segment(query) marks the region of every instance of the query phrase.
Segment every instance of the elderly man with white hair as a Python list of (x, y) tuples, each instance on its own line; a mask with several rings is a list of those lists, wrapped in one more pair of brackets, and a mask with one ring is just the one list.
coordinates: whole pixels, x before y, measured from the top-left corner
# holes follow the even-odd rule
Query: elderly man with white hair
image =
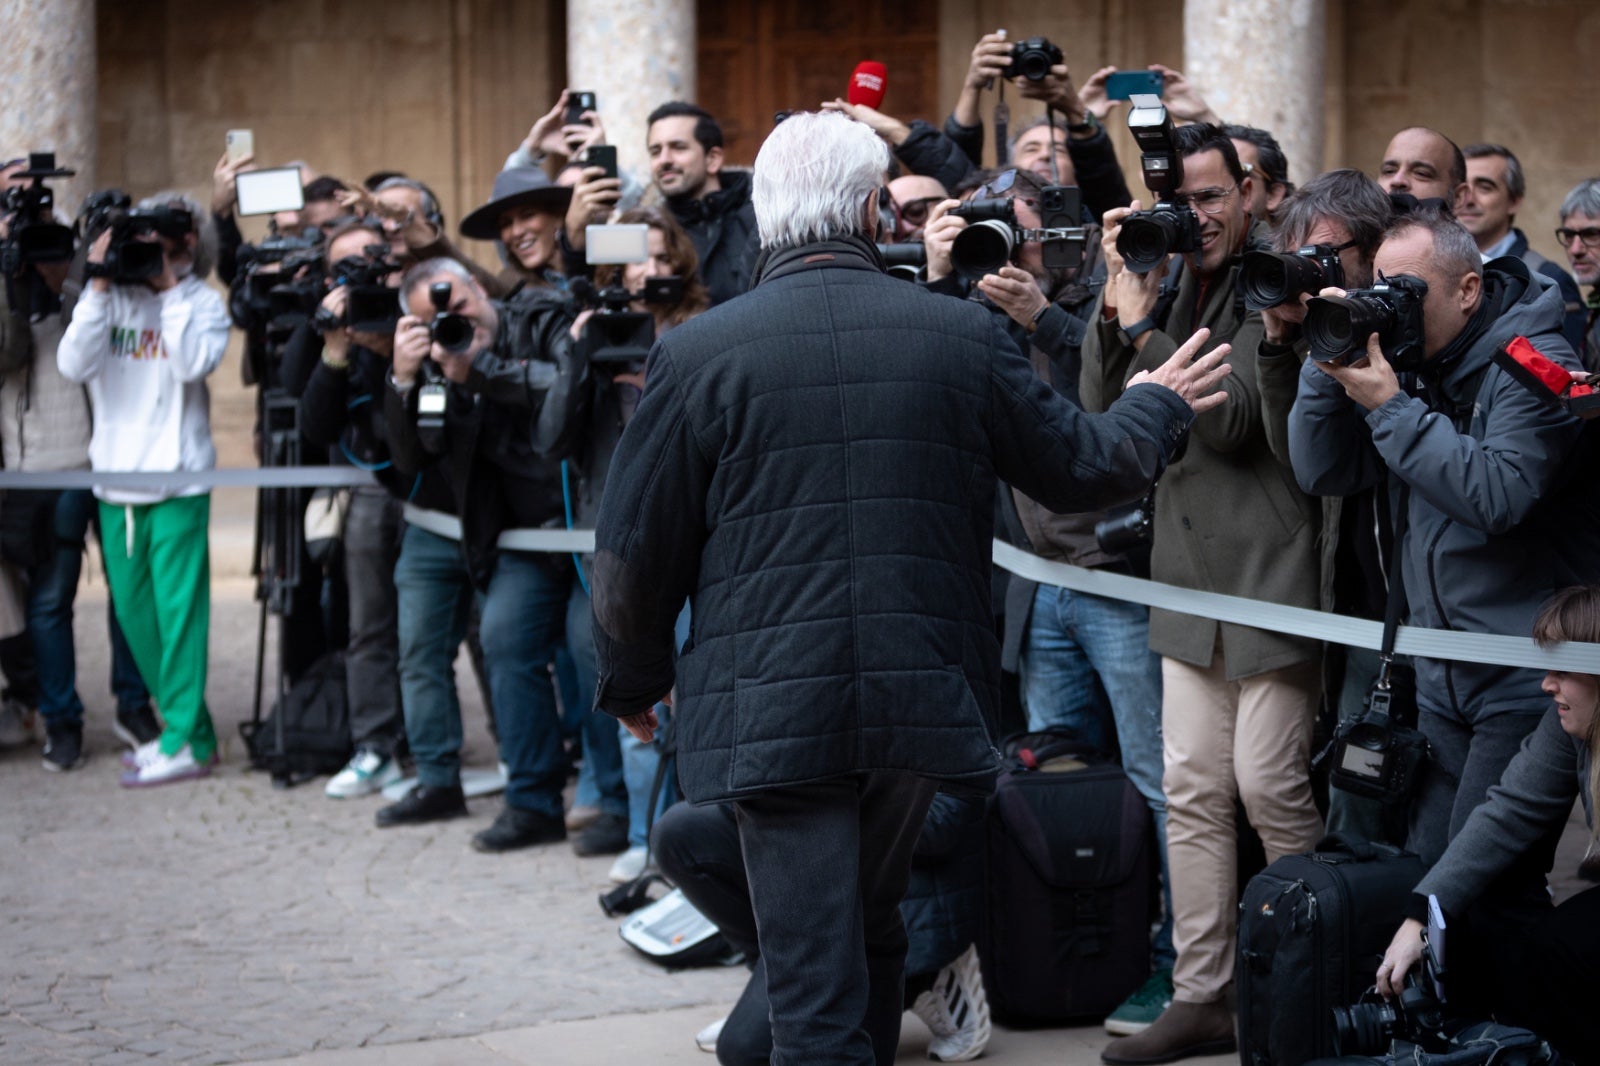
[[(592, 577), (600, 678), (596, 704), (646, 741), (656, 729), (653, 705), (674, 690), (680, 783), (691, 802), (732, 802), (747, 871), (772, 1022), (774, 1065), (891, 1063), (899, 1036), (905, 939), (899, 911), (915, 839), (939, 783), (987, 789), (998, 769), (991, 725), (998, 702), (999, 651), (990, 616), (989, 579), (994, 495), (1000, 478), (1058, 510), (1103, 508), (1140, 497), (1164, 468), (1226, 370), (1216, 354), (1190, 363), (1204, 335), (1183, 346), (1169, 363), (1135, 377), (1122, 400), (1093, 417), (1051, 392), (983, 307), (930, 294), (887, 277), (872, 241), (887, 150), (871, 130), (837, 114), (796, 114), (777, 126), (758, 153), (753, 194), (763, 253), (753, 290), (662, 336), (651, 355), (644, 397), (619, 449), (602, 501)], [(689, 648), (674, 661), (673, 622), (686, 596), (695, 604)]]

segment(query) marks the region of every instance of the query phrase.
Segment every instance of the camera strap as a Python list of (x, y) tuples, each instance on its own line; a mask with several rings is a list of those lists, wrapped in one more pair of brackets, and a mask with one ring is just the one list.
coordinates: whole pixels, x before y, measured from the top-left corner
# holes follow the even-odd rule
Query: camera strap
[[(1393, 536), (1389, 563), (1386, 608), (1380, 650), (1380, 670), (1375, 686), (1386, 692), (1391, 688), (1391, 675), (1398, 628), (1407, 603), (1403, 581), (1403, 542), (1408, 522), (1410, 486), (1401, 480), (1398, 494), (1397, 511), (1392, 517)], [(1378, 498), (1381, 506), (1387, 502), (1387, 494), (1380, 491)]]

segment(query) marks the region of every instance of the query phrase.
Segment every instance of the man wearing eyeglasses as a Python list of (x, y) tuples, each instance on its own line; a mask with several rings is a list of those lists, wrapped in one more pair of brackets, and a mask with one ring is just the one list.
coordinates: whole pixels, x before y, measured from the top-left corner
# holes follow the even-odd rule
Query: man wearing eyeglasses
[(889, 182), (887, 186), (895, 222), (894, 241), (899, 242), (920, 242), (925, 228), (929, 221), (932, 208), (947, 198), (945, 187), (935, 178), (913, 174), (899, 177)]
[[(1167, 584), (1314, 608), (1319, 604), (1313, 504), (1266, 443), (1255, 363), (1236, 354), (1258, 348), (1263, 328), (1259, 312), (1246, 312), (1237, 286), (1238, 258), (1249, 244), (1265, 241), (1265, 226), (1252, 222), (1246, 206), (1255, 190), (1226, 131), (1214, 124), (1178, 127), (1173, 138), (1182, 158), (1183, 181), (1171, 199), (1194, 208), (1200, 247), (1144, 275), (1127, 270), (1115, 244), (1128, 209), (1107, 212), (1103, 239), (1108, 277), (1083, 348), (1082, 398), (1086, 410), (1101, 410), (1119, 397), (1131, 376), (1164, 360), (1199, 327), (1211, 329), (1211, 344), (1232, 343), (1226, 402), (1196, 422), (1184, 455), (1156, 486), (1151, 576)], [(1233, 1049), (1234, 1027), (1226, 996), (1232, 975), (1236, 893), (1236, 796), (1240, 799), (1270, 858), (1308, 851), (1323, 829), (1309, 788), (1308, 761), (1319, 682), (1317, 644), (1281, 634), (1152, 608), (1148, 646), (1161, 657), (1164, 776), (1176, 955), (1170, 1005), (1143, 1031), (1110, 1042), (1101, 1056), (1108, 1063), (1160, 1062)]]
[(1561, 225), (1555, 234), (1566, 253), (1577, 281), (1581, 285), (1590, 287), (1581, 357), (1585, 368), (1592, 373), (1600, 372), (1600, 178), (1592, 178), (1581, 182), (1568, 193), (1561, 206)]

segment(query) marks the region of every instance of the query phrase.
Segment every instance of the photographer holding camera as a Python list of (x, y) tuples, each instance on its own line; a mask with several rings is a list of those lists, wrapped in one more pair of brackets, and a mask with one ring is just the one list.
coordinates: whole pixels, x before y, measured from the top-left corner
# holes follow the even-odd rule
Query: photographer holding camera
[[(1122, 765), (1149, 807), (1155, 824), (1164, 885), (1170, 883), (1166, 868), (1166, 802), (1162, 787), (1160, 663), (1149, 649), (1148, 610), (1140, 605), (1011, 577), (1007, 590), (1002, 664), (1018, 672), (1029, 731), (1054, 730), (1071, 733), (1102, 751), (1120, 750)], [(1036, 374), (1059, 394), (1078, 403), (1083, 345), (1103, 268), (1099, 227), (1089, 226), (1075, 235), (1082, 260), (1072, 267), (1045, 268), (1043, 240), (1033, 236), (1015, 244), (1010, 262), (976, 279), (973, 289), (1002, 319), (1010, 337), (1029, 357)], [(1058, 514), (1014, 488), (1011, 493), (1028, 548), (1042, 557), (1092, 569), (1131, 573), (1136, 569), (1124, 551), (1140, 545), (1105, 545), (1096, 532), (1106, 513)], [(1107, 1028), (1121, 1036), (1137, 1032), (1155, 1020), (1170, 995), (1172, 932), (1170, 917), (1154, 937), (1151, 981), (1108, 1017)], [(955, 268), (969, 257), (969, 223), (951, 200), (936, 207), (927, 232), (929, 289), (949, 292), (962, 275)], [(967, 211), (993, 197), (1010, 204), (1018, 226), (1038, 233), (1048, 180), (1025, 168), (1003, 172), (977, 192)]]
[[(1583, 582), (1596, 555), (1595, 531), (1571, 519), (1583, 463), (1579, 450), (1582, 423), (1528, 389), (1491, 361), (1494, 352), (1521, 334), (1549, 359), (1571, 369), (1578, 363), (1562, 334), (1564, 302), (1554, 281), (1508, 256), (1483, 265), (1474, 239), (1458, 222), (1436, 210), (1422, 209), (1392, 222), (1374, 261), (1381, 282), (1372, 289), (1310, 301), (1305, 327), (1311, 343), (1288, 428), (1294, 474), (1308, 493), (1344, 496), (1375, 485), (1387, 474), (1399, 533), (1397, 549), (1410, 626), (1508, 634), (1527, 632), (1542, 602), (1558, 587)], [(1429, 749), (1412, 809), (1406, 846), (1432, 865), (1478, 806), (1547, 708), (1534, 670), (1418, 657), (1415, 661), (1418, 720)], [(1529, 862), (1484, 894), (1479, 904), (1515, 916), (1539, 904), (1552, 841)]]
[[(1162, 363), (1193, 330), (1207, 326), (1211, 343), (1232, 342), (1224, 404), (1196, 420), (1187, 448), (1155, 488), (1151, 570), (1156, 581), (1309, 608), (1317, 605), (1316, 532), (1311, 503), (1266, 444), (1255, 361), (1239, 356), (1259, 344), (1261, 314), (1246, 311), (1238, 284), (1238, 256), (1264, 236), (1244, 208), (1254, 189), (1227, 134), (1214, 124), (1173, 128), (1163, 107), (1135, 106), (1128, 121), (1143, 150), (1146, 183), (1164, 199), (1151, 211), (1119, 209), (1107, 213), (1103, 239), (1109, 275), (1084, 344), (1083, 399), (1086, 410), (1100, 410), (1120, 395), (1130, 375)], [(1232, 972), (1237, 893), (1237, 796), (1271, 859), (1310, 850), (1323, 830), (1310, 788), (1308, 765), (1319, 680), (1317, 644), (1274, 632), (1151, 609), (1149, 647), (1162, 657), (1162, 724), (1176, 961), (1171, 1005), (1147, 1030), (1109, 1043), (1102, 1056), (1109, 1063), (1161, 1061), (1224, 1050), (1234, 1045), (1233, 1019), (1226, 1000)]]
[[(459, 775), (461, 723), (453, 698), (452, 660), (464, 634), (467, 592), (475, 589), (481, 608), (481, 634), (503, 761), (509, 766), (504, 808), (493, 824), (472, 839), (478, 851), (497, 852), (565, 839), (562, 795), (567, 767), (548, 664), (561, 631), (572, 574), (560, 556), (500, 546), (502, 533), (559, 524), (563, 514), (560, 465), (542, 456), (569, 448), (573, 411), (588, 383), (587, 369), (574, 360), (571, 305), (563, 298), (534, 293), (511, 303), (492, 302), (470, 272), (454, 260), (433, 259), (409, 268), (400, 283), (406, 313), (396, 326), (392, 369), (385, 393), (387, 428), (394, 463), (404, 472), (420, 472), (436, 460), (449, 478), (460, 518), (459, 543), (413, 523), (407, 530), (396, 577), (401, 599), (399, 632), (406, 731), (417, 763), (419, 785), (397, 803), (377, 812), (379, 826), (424, 822), (466, 813)], [(575, 843), (580, 855), (622, 851), (626, 834), (602, 841), (587, 834)], [(461, 583), (463, 557), (470, 585)]]
[[(88, 397), (81, 386), (63, 377), (57, 364), (57, 350), (79, 288), (67, 278), (76, 246), (71, 230), (55, 218), (53, 194), (45, 179), (70, 176), (73, 171), (57, 169), (52, 154), (38, 152), (0, 172), (9, 183), (0, 220), (0, 376), (0, 449), (5, 470), (56, 471), (88, 469), (92, 421)], [(18, 645), (0, 641), (0, 648), (15, 650), (36, 665), (38, 706), (47, 734), (42, 764), (49, 771), (73, 770), (83, 765), (83, 703), (77, 691), (73, 612), (87, 536), (95, 516), (95, 501), (89, 489), (9, 489), (0, 500), (0, 554), (26, 577), (26, 630)], [(159, 736), (160, 727), (126, 641), (108, 603), (112, 687), (118, 698), (114, 729), (134, 748)], [(23, 677), (8, 653), (4, 663), (10, 688), (20, 688)]]
[[(231, 327), (221, 297), (202, 280), (210, 270), (210, 250), (198, 227), (203, 210), (182, 196), (168, 194), (145, 201), (136, 212), (116, 208), (90, 216), (86, 230), (88, 283), (56, 353), (62, 376), (88, 386), (95, 423), (88, 453), (93, 469), (174, 472), (210, 470), (215, 464), (205, 378), (220, 365)], [(218, 745), (205, 699), (210, 596), (208, 539), (209, 491), (185, 486), (180, 477), (157, 489), (97, 488), (108, 579), (119, 622), (166, 725), (160, 736), (136, 749), (133, 769), (121, 779), (125, 788), (158, 785), (208, 774)]]
[[(1503, 1024), (1529, 1027), (1575, 1063), (1600, 1062), (1600, 1029), (1594, 1022), (1592, 1001), (1579, 991), (1600, 987), (1600, 887), (1585, 890), (1552, 909), (1547, 902), (1527, 921), (1459, 930), (1458, 922), (1507, 869), (1520, 861), (1539, 864), (1546, 839), (1560, 834), (1576, 798), (1581, 800), (1590, 835), (1587, 863), (1600, 851), (1594, 807), (1600, 776), (1600, 675), (1549, 671), (1541, 687), (1554, 700), (1500, 778), (1416, 888), (1404, 923), (1395, 935), (1376, 974), (1377, 989), (1387, 997), (1396, 997), (1421, 955), (1430, 894), (1436, 897), (1449, 926), (1452, 1005), (1461, 976), (1469, 974), (1485, 982), (1476, 1010), (1493, 1013)], [(1600, 587), (1573, 587), (1562, 590), (1545, 605), (1533, 625), (1534, 639), (1547, 648), (1571, 641), (1600, 642)]]

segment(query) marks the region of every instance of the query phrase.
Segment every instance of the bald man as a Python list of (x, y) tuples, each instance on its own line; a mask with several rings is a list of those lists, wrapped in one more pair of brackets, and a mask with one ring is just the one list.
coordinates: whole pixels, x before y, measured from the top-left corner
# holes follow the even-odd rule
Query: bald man
[(1379, 184), (1389, 193), (1406, 193), (1420, 200), (1434, 198), (1442, 200), (1454, 211), (1467, 191), (1466, 163), (1462, 151), (1452, 140), (1437, 131), (1424, 127), (1409, 127), (1396, 133), (1385, 150), (1378, 177)]

